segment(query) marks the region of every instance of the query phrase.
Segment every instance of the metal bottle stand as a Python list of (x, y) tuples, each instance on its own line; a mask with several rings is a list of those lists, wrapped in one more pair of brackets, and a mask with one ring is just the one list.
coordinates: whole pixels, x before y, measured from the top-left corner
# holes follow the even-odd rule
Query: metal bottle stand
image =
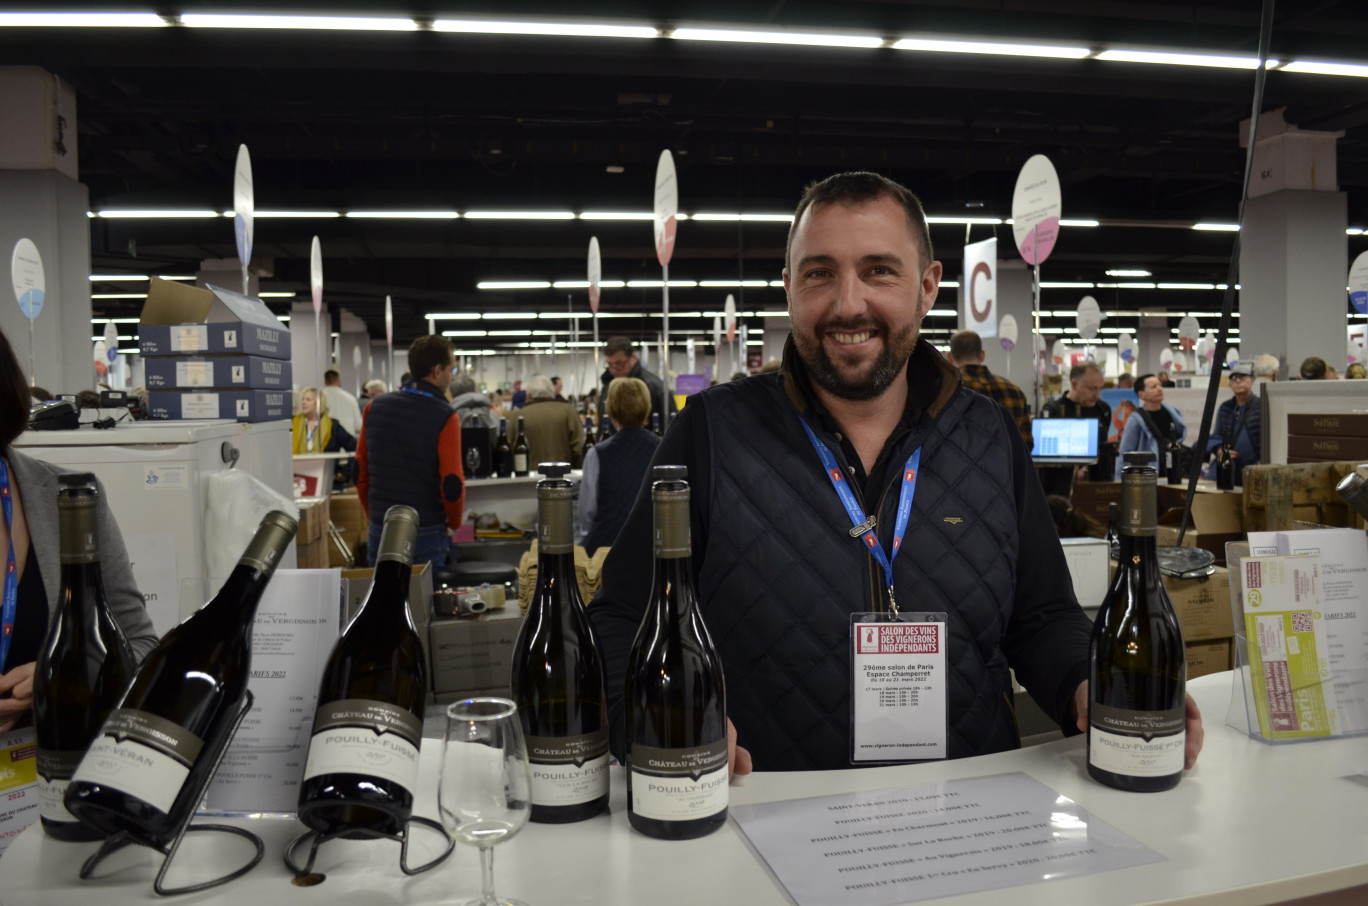
[[(395, 835), (365, 828), (347, 828), (328, 834), (310, 831), (293, 840), (284, 853), (285, 864), (294, 873), (297, 884), (308, 878), (315, 877), (314, 884), (322, 880), (322, 876), (314, 876), (313, 868), (320, 845), (336, 839), (386, 839), (401, 843), (400, 858), (400, 869), (406, 876), (413, 876), (431, 869), (445, 861), (454, 850), (455, 842), (440, 824), (428, 818), (411, 816), (404, 829)], [(446, 838), (446, 849), (433, 860), (416, 867), (409, 867), (407, 856), (411, 832), (415, 825), (432, 829)], [(308, 840), (310, 844), (307, 861), (301, 869), (294, 857), (297, 849)]]
[[(193, 811), (178, 829), (169, 846), (162, 848), (134, 838), (125, 831), (116, 832), (105, 839), (97, 852), (85, 861), (78, 876), (83, 880), (88, 879), (104, 858), (130, 844), (146, 846), (164, 854), (165, 858), (155, 878), (153, 888), (158, 895), (171, 896), (197, 892), (217, 887), (244, 875), (258, 864), (264, 856), (265, 848), (263, 841), (256, 835), (245, 829), (228, 825), (212, 824), (191, 825)], [(168, 888), (163, 883), (181, 843), (187, 833), (203, 831), (224, 832), (250, 840), (256, 851), (246, 864), (219, 878), (184, 887)], [(213, 756), (213, 766), (195, 792), (195, 801), (201, 801), (242, 721), (250, 710), (254, 700), (249, 690), (243, 698), (231, 729), (222, 740)]]

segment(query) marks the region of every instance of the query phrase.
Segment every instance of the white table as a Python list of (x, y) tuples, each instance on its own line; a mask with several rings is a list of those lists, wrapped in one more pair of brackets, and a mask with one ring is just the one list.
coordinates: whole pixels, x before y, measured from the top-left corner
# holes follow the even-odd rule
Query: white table
[[(1354, 776), (1368, 767), (1368, 740), (1361, 738), (1276, 746), (1264, 745), (1224, 725), (1232, 675), (1226, 672), (1194, 680), (1189, 687), (1205, 712), (1206, 742), (1199, 764), (1173, 791), (1132, 795), (1101, 786), (1087, 778), (1081, 737), (990, 756), (921, 765), (828, 772), (754, 774), (733, 783), (732, 802), (742, 804), (919, 784), (1022, 770), (1160, 853), (1167, 861), (1146, 866), (934, 901), (955, 906), (1087, 904), (1093, 906), (1164, 903), (1253, 906), (1368, 884), (1368, 779)], [(614, 768), (612, 813), (574, 826), (531, 825), (495, 854), (496, 889), (535, 906), (583, 904), (784, 906), (789, 901), (731, 823), (700, 841), (657, 841), (634, 833), (627, 822), (622, 774)], [(293, 888), (280, 854), (301, 828), (291, 820), (247, 821), (268, 845), (265, 861), (244, 878), (216, 891), (178, 898), (175, 902), (221, 904), (453, 904), (478, 895), (477, 853), (461, 845), (448, 863), (420, 877), (404, 878), (397, 868), (397, 845), (378, 842), (335, 842), (322, 852), (317, 867), (329, 877), (317, 887)], [(81, 882), (75, 877), (80, 863), (96, 845), (52, 842), (35, 825), (22, 834), (0, 861), (0, 896), (6, 906), (95, 902), (112, 905), (152, 900), (153, 854), (144, 850), (113, 856), (99, 881)], [(183, 883), (187, 869), (213, 873), (225, 851), (237, 852), (240, 844), (206, 840), (186, 845), (174, 883)], [(437, 744), (425, 739), (422, 813), (432, 815)]]

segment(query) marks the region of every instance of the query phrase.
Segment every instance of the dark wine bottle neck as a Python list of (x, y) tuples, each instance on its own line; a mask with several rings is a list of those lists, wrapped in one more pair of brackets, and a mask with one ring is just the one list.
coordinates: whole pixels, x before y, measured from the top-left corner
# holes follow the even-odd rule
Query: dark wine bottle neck
[(407, 601), (407, 590), (411, 575), (411, 568), (409, 564), (397, 559), (380, 560), (375, 567), (373, 582), (370, 592), (364, 605), (365, 611), (373, 611), (377, 606), (388, 615), (405, 610)]
[(1123, 567), (1138, 566), (1147, 578), (1152, 573), (1156, 582), (1158, 575), (1157, 540), (1155, 536), (1139, 536), (1122, 533), (1119, 538), (1119, 565)]
[(82, 623), (93, 624), (97, 602), (103, 597), (102, 576), (98, 563), (63, 563), (60, 567), (60, 588), (72, 590), (81, 589), (83, 593), (75, 595), (77, 606), (69, 609), (72, 617)]
[(264, 570), (252, 564), (239, 562), (216, 595), (202, 610), (212, 612), (217, 619), (247, 627), (251, 625), (262, 594), (273, 573), (273, 569)]
[(693, 611), (696, 601), (693, 585), (692, 557), (659, 557), (655, 559), (652, 601), (653, 606), (672, 608), (674, 616), (681, 619)]

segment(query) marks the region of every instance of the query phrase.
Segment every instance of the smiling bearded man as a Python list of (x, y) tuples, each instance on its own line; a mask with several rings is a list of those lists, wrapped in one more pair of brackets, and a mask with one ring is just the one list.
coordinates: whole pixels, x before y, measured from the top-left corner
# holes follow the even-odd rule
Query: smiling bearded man
[[(958, 373), (918, 331), (938, 295), (942, 266), (935, 260), (921, 204), (905, 187), (874, 173), (846, 173), (809, 185), (795, 213), (783, 271), (792, 331), (780, 371), (722, 384), (692, 397), (657, 449), (653, 462), (685, 465), (691, 487), (692, 560), (700, 610), (723, 662), (733, 770), (808, 770), (931, 757), (963, 757), (1018, 747), (1009, 669), (1067, 733), (1085, 725), (1091, 625), (1079, 607), (1038, 479), (1014, 421), (999, 404), (960, 385)], [(945, 614), (943, 660), (931, 683), (914, 691), (922, 704), (888, 708), (877, 731), (897, 741), (874, 752), (856, 729), (852, 622), (889, 614), (897, 603), (905, 610)], [(623, 679), (627, 656), (650, 594), (653, 560), (650, 485), (646, 482), (603, 567), (601, 588), (589, 610), (604, 655), (615, 753), (623, 757)], [(1187, 745), (1189, 767), (1201, 745), (1200, 717), (1190, 704)]]

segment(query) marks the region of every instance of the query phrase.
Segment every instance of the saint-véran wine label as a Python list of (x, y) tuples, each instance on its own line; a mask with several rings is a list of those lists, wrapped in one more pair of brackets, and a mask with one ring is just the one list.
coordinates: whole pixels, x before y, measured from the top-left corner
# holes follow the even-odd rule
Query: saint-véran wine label
[(174, 722), (154, 714), (134, 709), (118, 709), (111, 714), (81, 761), (73, 780), (109, 787), (146, 802), (165, 813), (169, 812), (204, 744), (202, 739)]

